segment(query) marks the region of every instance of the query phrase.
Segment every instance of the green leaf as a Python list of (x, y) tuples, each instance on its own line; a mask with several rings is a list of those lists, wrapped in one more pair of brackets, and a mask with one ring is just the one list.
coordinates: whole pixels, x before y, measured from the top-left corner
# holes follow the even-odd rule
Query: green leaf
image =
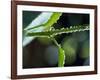
[(28, 29), (29, 30), (30, 30), (41, 27), (42, 26), (44, 26), (46, 30), (49, 29), (50, 29), (50, 26), (51, 28), (53, 24), (58, 22), (56, 21), (59, 20), (59, 19), (62, 14), (63, 13), (57, 12), (53, 12), (53, 13), (49, 19), (48, 18), (47, 22), (39, 24), (41, 25), (34, 26)]
[(48, 22), (43, 25), (46, 26), (48, 28), (50, 28), (54, 23), (58, 23), (57, 22), (62, 14), (63, 13), (58, 12), (54, 12), (50, 19), (47, 21)]
[[(45, 27), (43, 26), (40, 27), (32, 30), (27, 30), (29, 29), (42, 24), (47, 22), (50, 17), (51, 17), (53, 13), (48, 12), (50, 13), (44, 12), (42, 13), (33, 20), (32, 21), (27, 27), (23, 29), (23, 46), (25, 46), (31, 42), (35, 37), (28, 37), (25, 35), (29, 32), (39, 32), (43, 31)], [(33, 13), (33, 15), (34, 15), (34, 14)]]
[(65, 54), (64, 50), (60, 47), (59, 48), (58, 60), (58, 67), (64, 67), (65, 59)]
[(24, 46), (31, 42), (35, 37), (29, 37), (25, 36), (29, 33), (34, 32), (41, 32), (47, 30), (51, 29), (49, 28), (52, 27), (53, 24), (57, 22), (57, 21), (60, 17), (62, 14), (62, 13), (57, 12), (51, 13), (53, 12), (49, 13), (51, 12), (47, 13), (43, 13), (41, 14), (34, 20), (32, 22), (27, 28), (25, 28), (23, 32), (24, 32), (24, 36), (23, 45)]

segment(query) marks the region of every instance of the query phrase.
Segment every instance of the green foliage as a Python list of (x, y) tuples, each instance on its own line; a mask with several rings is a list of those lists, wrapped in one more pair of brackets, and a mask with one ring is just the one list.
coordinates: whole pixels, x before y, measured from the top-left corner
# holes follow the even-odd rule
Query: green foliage
[(54, 12), (53, 14), (47, 22), (46, 24), (45, 22), (44, 26), (48, 26), (46, 27), (49, 28), (55, 23), (57, 23), (57, 21), (60, 17), (62, 14), (63, 13)]
[(57, 21), (60, 17), (62, 14), (63, 13), (54, 12), (49, 19), (48, 19), (46, 23), (41, 24), (28, 29), (29, 30), (37, 28), (43, 26), (47, 28), (45, 29), (50, 29), (50, 26), (51, 28), (53, 24), (57, 22)]
[[(27, 29), (24, 30), (28, 33), (25, 34), (25, 36), (30, 37), (47, 37), (51, 39), (55, 44), (58, 48), (58, 53), (59, 51), (58, 58), (58, 67), (64, 67), (65, 61), (65, 52), (63, 48), (62, 48), (60, 44), (58, 44), (58, 43), (55, 39), (54, 37), (57, 35), (63, 34), (64, 33), (68, 33), (66, 34), (70, 33), (83, 31), (88, 30), (89, 30), (89, 25), (84, 25), (70, 26), (70, 28), (66, 28), (56, 29), (52, 26), (56, 23), (57, 23), (57, 22), (62, 14), (63, 13), (55, 12), (47, 19), (48, 20), (44, 23), (42, 23), (38, 25), (36, 25)], [(44, 30), (40, 31), (37, 30), (41, 28), (44, 28), (42, 29)], [(74, 49), (71, 47), (70, 47), (70, 49)], [(45, 16), (44, 18), (46, 19)], [(70, 50), (72, 51), (74, 50)]]
[[(46, 13), (48, 12), (42, 12), (43, 13), (39, 14), (41, 12), (36, 12), (34, 13), (32, 12), (33, 15), (32, 14), (31, 17), (33, 16), (33, 17), (35, 16), (35, 18), (33, 18), (33, 20), (32, 19), (30, 23), (29, 21), (31, 20), (28, 21), (29, 23), (27, 26), (26, 23), (26, 21), (24, 21), (29, 19), (27, 18), (31, 18), (30, 17), (30, 14), (29, 17), (28, 17), (28, 15), (25, 16), (26, 12), (25, 15), (23, 12), (23, 18), (24, 16), (23, 20), (24, 19), (26, 20), (24, 20), (23, 21), (23, 26), (24, 26), (26, 27), (23, 27), (23, 47), (24, 47), (30, 43), (31, 41), (35, 39), (34, 35), (33, 37), (28, 37), (26, 36), (28, 32), (38, 32), (36, 31), (41, 32), (45, 30), (45, 26), (40, 26), (39, 25), (46, 23), (50, 18), (51, 17), (53, 13), (52, 12)], [(37, 27), (35, 26), (39, 26), (40, 27), (36, 28), (33, 27)], [(39, 15), (36, 16), (37, 13)], [(28, 12), (30, 13), (29, 10)], [(33, 29), (30, 28), (35, 28)], [(27, 16), (27, 17), (26, 18), (26, 16)], [(25, 24), (25, 25), (24, 25), (24, 24)]]

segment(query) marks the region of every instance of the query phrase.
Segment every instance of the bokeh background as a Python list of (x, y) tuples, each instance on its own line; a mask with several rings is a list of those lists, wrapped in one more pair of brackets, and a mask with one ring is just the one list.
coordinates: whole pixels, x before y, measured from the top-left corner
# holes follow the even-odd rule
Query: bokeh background
[[(25, 46), (23, 46), (23, 68), (36, 68), (53, 67), (57, 67), (58, 59), (58, 50), (56, 46), (49, 38), (37, 37), (28, 44)], [(66, 58), (65, 63), (65, 67), (70, 66), (88, 66), (89, 64), (89, 31), (85, 31), (81, 32), (77, 32), (68, 34), (65, 33), (60, 35), (55, 36), (56, 39), (59, 44), (61, 44), (62, 48), (64, 49)], [(65, 28), (71, 26), (81, 25), (88, 24), (89, 26), (89, 14), (83, 14), (67, 13), (63, 13), (59, 20), (53, 25), (56, 29), (59, 29), (64, 27)], [(29, 25), (35, 18), (38, 18), (36, 17), (42, 13), (43, 12), (29, 11), (23, 11), (23, 29)]]

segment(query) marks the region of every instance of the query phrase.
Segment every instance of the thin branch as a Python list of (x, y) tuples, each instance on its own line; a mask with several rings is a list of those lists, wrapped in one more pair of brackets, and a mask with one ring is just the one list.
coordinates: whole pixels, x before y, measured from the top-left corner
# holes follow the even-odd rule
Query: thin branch
[(49, 37), (49, 35), (53, 36), (64, 33), (69, 33), (78, 32), (82, 31), (89, 30), (89, 26), (76, 26), (72, 27), (72, 25), (70, 28), (66, 28), (56, 29), (50, 31), (36, 32), (27, 33), (27, 36), (31, 36), (42, 37)]

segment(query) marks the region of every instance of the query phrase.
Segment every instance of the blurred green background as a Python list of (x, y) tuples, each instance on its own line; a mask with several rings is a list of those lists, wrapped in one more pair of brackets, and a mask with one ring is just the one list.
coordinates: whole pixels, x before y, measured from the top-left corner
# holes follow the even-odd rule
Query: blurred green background
[[(58, 49), (54, 43), (48, 38), (38, 37), (33, 40), (27, 45), (23, 47), (23, 68), (34, 68), (51, 67), (57, 67), (58, 59)], [(55, 37), (59, 44), (61, 44), (61, 45), (65, 52), (65, 57), (66, 57), (65, 61), (65, 65), (66, 67), (69, 66), (85, 66), (89, 65), (89, 31), (85, 31), (81, 32), (77, 32), (68, 34), (65, 33), (60, 35), (55, 36)], [(67, 26), (80, 25), (89, 24), (89, 14), (83, 14), (67, 13), (63, 13), (59, 20), (53, 25), (56, 29), (59, 29), (63, 27), (66, 28)], [(41, 14), (43, 12), (29, 11), (23, 11), (23, 29), (29, 25), (33, 20), (37, 18), (37, 16)], [(48, 11), (47, 13), (49, 13)]]

